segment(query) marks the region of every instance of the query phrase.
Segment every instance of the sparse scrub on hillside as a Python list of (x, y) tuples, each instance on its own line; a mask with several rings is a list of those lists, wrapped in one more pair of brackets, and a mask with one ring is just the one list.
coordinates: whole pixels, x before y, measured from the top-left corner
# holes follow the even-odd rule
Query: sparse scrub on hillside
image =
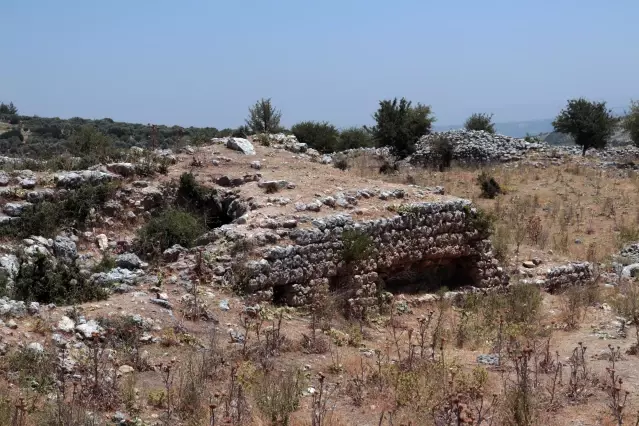
[(331, 153), (338, 150), (339, 142), (339, 132), (336, 127), (326, 122), (305, 121), (296, 124), (291, 127), (291, 131), (300, 142), (305, 143), (311, 148), (315, 149), (322, 153)]
[(68, 193), (62, 201), (43, 201), (26, 207), (19, 220), (1, 228), (1, 234), (11, 236), (24, 238), (33, 235), (39, 235), (47, 237), (52, 237), (64, 227), (83, 228), (91, 216), (93, 211), (99, 212), (103, 204), (113, 197), (118, 188), (118, 183), (108, 183), (95, 186), (88, 184)]
[(265, 99), (263, 98), (256, 102), (253, 106), (249, 107), (249, 116), (246, 120), (246, 130), (253, 134), (258, 133), (276, 133), (281, 130), (280, 123), (281, 115), (282, 117), (281, 111), (277, 110), (272, 103), (270, 98)]
[(419, 138), (424, 135), (430, 133), (432, 124), (435, 120), (430, 106), (419, 103), (413, 107), (411, 102), (402, 97), (399, 101), (396, 98), (392, 100), (384, 100), (380, 101), (378, 110), (373, 114), (376, 124), (372, 127), (371, 132), (375, 141), (378, 146), (385, 146), (389, 147), (395, 156), (401, 159), (411, 155), (415, 150), (415, 145)]
[(495, 133), (495, 126), (492, 120), (493, 114), (483, 113), (474, 113), (465, 121), (464, 128), (467, 130), (481, 131), (485, 131), (489, 133)]
[(556, 131), (572, 136), (576, 144), (582, 147), (582, 153), (584, 156), (588, 148), (593, 148), (600, 149), (605, 148), (613, 131), (616, 120), (613, 116), (611, 111), (606, 107), (606, 102), (599, 102), (589, 101), (583, 98), (569, 100), (566, 108), (562, 110), (552, 123)]

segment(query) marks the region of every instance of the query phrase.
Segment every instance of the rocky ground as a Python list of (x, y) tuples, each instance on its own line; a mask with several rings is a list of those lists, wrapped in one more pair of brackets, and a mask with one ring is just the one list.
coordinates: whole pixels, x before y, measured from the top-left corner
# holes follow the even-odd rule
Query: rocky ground
[[(634, 424), (639, 398), (632, 302), (638, 298), (633, 279), (639, 263), (636, 184), (633, 148), (616, 148), (579, 157), (580, 151), (476, 133), (454, 133), (456, 167), (439, 173), (408, 164), (388, 175), (378, 173), (387, 151), (370, 149), (338, 154), (349, 158), (346, 171), (332, 167), (338, 155), (322, 155), (287, 136), (277, 134), (267, 143), (236, 138), (214, 140), (204, 146), (153, 154), (167, 159), (167, 173), (148, 174), (144, 165), (147, 157), (134, 149), (129, 161), (73, 171), (35, 171), (22, 169), (20, 162), (8, 161), (0, 178), (3, 227), (19, 224), (24, 210), (34, 203), (62, 200), (85, 183), (117, 182), (113, 198), (91, 212), (83, 229), (65, 229), (53, 236), (3, 237), (0, 267), (8, 289), (21, 279), (24, 267), (44, 258), (48, 268), (78, 268), (79, 276), (108, 293), (108, 299), (69, 305), (11, 299), (10, 290), (0, 301), (2, 424), (95, 424), (285, 424), (280, 416), (287, 412), (295, 425), (509, 424), (519, 407), (509, 403), (521, 388), (521, 360), (535, 383), (524, 388), (531, 424), (584, 425), (612, 424), (619, 410), (608, 407), (617, 398), (606, 368), (613, 366), (628, 393), (623, 424)], [(455, 202), (459, 197), (469, 199), (496, 217), (491, 254), (498, 258), (500, 272), (509, 276), (511, 291), (480, 289), (433, 294), (395, 292), (383, 308), (365, 319), (345, 316), (338, 291), (308, 305), (293, 307), (250, 294), (239, 294), (233, 286), (239, 264), (265, 261), (268, 249), (299, 245), (299, 232), (328, 234), (333, 222), (371, 223), (381, 220), (393, 221), (404, 206)], [(194, 248), (172, 246), (155, 259), (135, 250), (136, 231), (166, 206), (168, 187), (189, 171), (199, 184), (216, 189), (216, 202), (226, 222), (199, 237)], [(505, 193), (493, 200), (481, 199), (475, 180), (479, 170), (462, 163), (478, 162), (502, 184)], [(428, 155), (425, 138), (417, 155)]]

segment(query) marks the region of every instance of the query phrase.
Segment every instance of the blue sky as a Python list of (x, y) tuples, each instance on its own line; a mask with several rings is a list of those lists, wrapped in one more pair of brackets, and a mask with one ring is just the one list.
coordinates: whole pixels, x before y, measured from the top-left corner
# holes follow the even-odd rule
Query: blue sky
[(368, 123), (380, 99), (404, 96), (411, 100), (432, 105), (439, 124), (457, 124), (472, 112), (493, 112), (497, 122), (552, 118), (569, 98), (582, 96), (607, 102), (617, 110), (639, 96), (639, 0), (442, 0), (438, 1), (384, 0), (228, 0), (224, 1), (204, 0), (116, 0), (102, 1), (2, 0), (0, 6), (3, 40), (0, 56), (0, 101), (14, 101), (22, 113), (45, 116), (103, 118), (133, 122), (225, 127), (242, 125), (249, 104), (262, 97), (270, 97), (282, 111), (286, 126), (302, 120), (327, 120), (341, 127)]

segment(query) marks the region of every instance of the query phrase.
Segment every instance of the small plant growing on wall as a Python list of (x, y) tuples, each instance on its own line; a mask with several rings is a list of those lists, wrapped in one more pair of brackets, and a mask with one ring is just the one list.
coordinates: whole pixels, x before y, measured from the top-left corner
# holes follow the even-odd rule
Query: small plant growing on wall
[(370, 254), (373, 243), (372, 238), (363, 232), (356, 230), (346, 230), (342, 235), (342, 241), (343, 245), (342, 254), (342, 258), (347, 264), (363, 260)]

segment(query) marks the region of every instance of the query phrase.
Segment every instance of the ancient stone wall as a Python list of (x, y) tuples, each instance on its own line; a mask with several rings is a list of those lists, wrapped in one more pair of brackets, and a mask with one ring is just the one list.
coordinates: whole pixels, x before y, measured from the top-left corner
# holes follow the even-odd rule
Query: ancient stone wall
[[(336, 215), (313, 221), (313, 227), (293, 230), (289, 236), (291, 243), (287, 245), (272, 246), (261, 249), (261, 259), (246, 262), (247, 290), (293, 305), (307, 304), (315, 287), (328, 286), (333, 290), (350, 289), (344, 295), (354, 303), (369, 305), (377, 303), (379, 292), (383, 287), (383, 281), (402, 274), (428, 277), (428, 268), (435, 268), (439, 265), (455, 263), (461, 266), (469, 282), (454, 282), (447, 285), (485, 287), (507, 284), (508, 279), (493, 257), (485, 221), (466, 199), (402, 205), (395, 216), (366, 221), (356, 222), (348, 215)], [(344, 231), (368, 236), (370, 247), (365, 258), (349, 263), (344, 261)]]

